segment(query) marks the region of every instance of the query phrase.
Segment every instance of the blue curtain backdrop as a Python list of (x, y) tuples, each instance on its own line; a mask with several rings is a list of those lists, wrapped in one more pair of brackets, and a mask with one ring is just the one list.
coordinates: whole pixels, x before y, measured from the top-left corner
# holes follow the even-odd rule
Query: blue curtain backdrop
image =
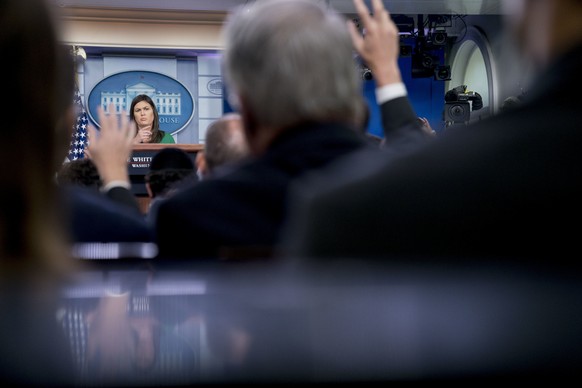
[[(441, 130), (444, 125), (443, 116), (445, 85), (445, 81), (436, 81), (432, 78), (412, 78), (412, 57), (399, 57), (399, 63), (403, 80), (406, 86), (411, 104), (419, 117), (424, 117), (428, 119), (432, 128), (437, 131)], [(368, 130), (372, 134), (383, 137), (383, 133), (381, 125), (380, 113), (375, 96), (375, 83), (373, 79), (369, 81), (364, 81), (363, 90), (364, 96), (369, 106), (371, 115)]]
[[(443, 116), (445, 85), (445, 81), (435, 81), (432, 77), (428, 78), (412, 78), (412, 57), (399, 57), (399, 63), (403, 80), (407, 88), (409, 97), (414, 109), (419, 117), (424, 117), (428, 119), (432, 128), (438, 132), (444, 125)], [(370, 118), (368, 128), (368, 132), (378, 136), (383, 137), (383, 133), (381, 124), (380, 113), (375, 96), (375, 83), (373, 79), (368, 81), (363, 81), (363, 94), (368, 104), (370, 111)], [(234, 111), (225, 98), (223, 104), (224, 113)], [(228, 96), (227, 91), (225, 89), (222, 96)]]

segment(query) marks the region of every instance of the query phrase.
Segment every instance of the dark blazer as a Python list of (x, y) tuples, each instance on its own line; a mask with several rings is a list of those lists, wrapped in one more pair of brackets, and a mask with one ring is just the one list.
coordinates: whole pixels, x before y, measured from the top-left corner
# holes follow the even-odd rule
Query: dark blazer
[(286, 205), (287, 189), (291, 181), (305, 173), (324, 166), (336, 159), (367, 145), (364, 138), (353, 129), (337, 124), (309, 124), (289, 129), (276, 139), (265, 154), (244, 164), (240, 168), (219, 177), (199, 182), (188, 189), (183, 190), (160, 204), (157, 217), (156, 230), (160, 256), (169, 257), (220, 257), (230, 256), (224, 248), (237, 248), (239, 254), (245, 255), (240, 249), (251, 249), (245, 253), (252, 256), (267, 255), (278, 239), (279, 229), (287, 214)]
[(290, 222), (285, 238), (286, 251), (293, 256), (342, 257), (394, 257), (399, 255), (465, 257), (471, 256), (484, 257), (553, 260), (567, 260), (572, 252), (578, 251), (579, 230), (575, 225), (582, 216), (582, 113), (580, 106), (582, 47), (565, 56), (539, 77), (535, 89), (530, 92), (530, 100), (519, 107), (476, 124), (448, 131), (419, 149), (397, 158), (375, 157), (353, 171), (354, 178), (347, 171), (342, 171), (343, 181), (297, 193), (293, 200), (295, 218)]
[(382, 144), (385, 154), (390, 154), (399, 155), (417, 148), (433, 138), (429, 136), (422, 130), (416, 114), (408, 98), (409, 97), (400, 97), (384, 103), (380, 105), (381, 118), (384, 135), (384, 139)]
[(136, 199), (134, 194), (129, 190), (123, 187), (113, 187), (105, 193), (105, 196), (118, 203), (126, 206), (133, 210), (137, 214), (142, 214), (138, 203)]
[(136, 212), (134, 208), (125, 204), (116, 202), (105, 195), (97, 191), (80, 187), (68, 187), (63, 189), (63, 200), (66, 214), (70, 221), (70, 231), (73, 242), (153, 242), (153, 230), (147, 224), (144, 217)]

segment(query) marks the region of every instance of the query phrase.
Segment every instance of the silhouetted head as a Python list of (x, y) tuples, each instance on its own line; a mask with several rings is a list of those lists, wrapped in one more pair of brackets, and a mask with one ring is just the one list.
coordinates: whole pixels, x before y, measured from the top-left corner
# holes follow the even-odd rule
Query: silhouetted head
[(145, 179), (149, 188), (150, 196), (153, 198), (164, 194), (173, 187), (187, 178), (192, 179), (196, 178), (194, 163), (188, 154), (184, 151), (178, 148), (164, 148), (154, 155), (150, 164), (150, 170), (146, 175)]

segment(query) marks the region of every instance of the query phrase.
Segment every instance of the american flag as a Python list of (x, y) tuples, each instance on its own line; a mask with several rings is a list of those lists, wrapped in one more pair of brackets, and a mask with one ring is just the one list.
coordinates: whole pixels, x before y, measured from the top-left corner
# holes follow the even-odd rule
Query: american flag
[(76, 121), (73, 127), (73, 133), (71, 139), (68, 157), (69, 160), (84, 159), (84, 150), (88, 143), (87, 138), (87, 130), (88, 120), (87, 113), (82, 103), (80, 92), (77, 87), (74, 96), (74, 105), (76, 112)]

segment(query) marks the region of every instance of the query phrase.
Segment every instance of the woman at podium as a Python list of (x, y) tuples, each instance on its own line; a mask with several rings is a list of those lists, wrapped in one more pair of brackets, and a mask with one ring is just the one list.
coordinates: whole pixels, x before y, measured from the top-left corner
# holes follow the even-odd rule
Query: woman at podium
[(175, 143), (173, 137), (168, 133), (160, 129), (159, 124), (159, 117), (157, 109), (153, 101), (148, 95), (140, 94), (135, 97), (132, 101), (130, 112), (131, 119), (136, 123), (137, 132), (134, 140), (134, 144), (147, 143)]

